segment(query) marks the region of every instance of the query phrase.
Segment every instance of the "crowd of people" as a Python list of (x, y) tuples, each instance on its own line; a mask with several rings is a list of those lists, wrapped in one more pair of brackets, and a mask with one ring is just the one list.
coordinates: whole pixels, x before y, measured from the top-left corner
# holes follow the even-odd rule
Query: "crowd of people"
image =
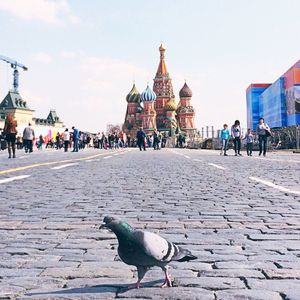
[(92, 138), (89, 134), (78, 130), (75, 126), (72, 127), (72, 131), (69, 131), (67, 127), (62, 133), (57, 132), (55, 139), (45, 136), (45, 137), (41, 134), (37, 137), (31, 123), (28, 124), (21, 133), (18, 133), (17, 127), (18, 125), (16, 121), (12, 115), (8, 115), (5, 120), (4, 127), (0, 135), (1, 150), (5, 150), (6, 147), (8, 151), (8, 158), (16, 158), (16, 149), (20, 150), (24, 149), (25, 153), (32, 153), (34, 146), (39, 150), (43, 150), (43, 147), (47, 148), (51, 148), (59, 150), (62, 149), (66, 152), (72, 149), (72, 152), (78, 152), (80, 149), (84, 149), (91, 146), (91, 142)]
[[(12, 115), (7, 115), (2, 133), (0, 132), (1, 149), (4, 150), (3, 143), (7, 146), (9, 158), (16, 158), (16, 149), (24, 149), (26, 154), (33, 152), (34, 145), (41, 151), (45, 145), (45, 148), (53, 148), (57, 150), (64, 149), (65, 152), (71, 151), (78, 152), (79, 150), (91, 147), (102, 149), (117, 149), (127, 147), (137, 147), (142, 151), (151, 148), (158, 150), (165, 147), (167, 143), (168, 137), (168, 133), (154, 130), (153, 134), (146, 134), (141, 126), (138, 130), (136, 136), (132, 137), (126, 134), (122, 131), (114, 132), (106, 134), (104, 132), (93, 135), (79, 130), (73, 126), (71, 131), (66, 127), (62, 133), (58, 132), (54, 138), (43, 137), (43, 135), (36, 136), (34, 130), (30, 122), (25, 128), (21, 134), (18, 135), (17, 124)], [(267, 148), (267, 141), (271, 133), (269, 126), (265, 123), (264, 119), (260, 117), (256, 130), (256, 134), (252, 133), (250, 128), (243, 137), (240, 121), (236, 120), (229, 130), (228, 125), (224, 123), (223, 128), (220, 132), (221, 148), (221, 155), (227, 156), (229, 141), (232, 140), (234, 147), (235, 156), (242, 156), (241, 151), (242, 140), (245, 140), (246, 144), (247, 155), (252, 156), (254, 142), (257, 140), (259, 145), (259, 154), (266, 156)], [(176, 147), (183, 148), (186, 144), (185, 136), (181, 133), (177, 134)]]
[(242, 131), (239, 120), (236, 120), (232, 126), (230, 132), (227, 124), (223, 124), (223, 128), (220, 132), (220, 137), (222, 145), (220, 154), (225, 156), (229, 155), (227, 153), (229, 140), (232, 138), (234, 146), (235, 156), (242, 156), (241, 152), (241, 148), (242, 140), (245, 140), (246, 144), (246, 151), (248, 156), (252, 156), (254, 142), (257, 140), (259, 145), (259, 156), (266, 156), (267, 148), (267, 141), (269, 136), (271, 136), (271, 131), (269, 127), (265, 122), (264, 118), (260, 118), (256, 128), (256, 134), (253, 134), (250, 128), (247, 129), (247, 133), (243, 137)]

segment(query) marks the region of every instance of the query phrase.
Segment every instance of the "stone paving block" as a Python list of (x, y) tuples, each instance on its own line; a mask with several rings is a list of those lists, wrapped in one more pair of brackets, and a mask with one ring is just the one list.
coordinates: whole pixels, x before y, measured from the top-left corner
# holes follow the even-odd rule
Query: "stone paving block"
[(215, 268), (220, 269), (255, 269), (259, 270), (267, 268), (271, 269), (274, 268), (274, 264), (272, 262), (256, 261), (247, 261), (243, 262), (227, 261), (226, 262), (222, 261), (221, 262), (217, 262), (214, 264)]
[(236, 278), (243, 278), (241, 277), (250, 278), (258, 278), (265, 279), (265, 277), (262, 272), (256, 270), (240, 269), (213, 269), (215, 270), (203, 271), (199, 271), (198, 276), (201, 277), (217, 277)]
[(42, 287), (45, 289), (56, 288), (62, 288), (65, 283), (65, 281), (61, 279), (50, 277), (29, 277), (23, 276), (25, 277), (13, 277), (7, 278), (2, 282), (10, 286), (17, 286), (22, 287), (25, 289), (36, 289)]
[(66, 279), (88, 277), (86, 278), (101, 277), (118, 277), (131, 278), (133, 277), (132, 272), (129, 268), (127, 269), (120, 269), (116, 270), (115, 268), (111, 267), (104, 267), (100, 268), (96, 265), (97, 266), (93, 266), (74, 268), (70, 267), (56, 268), (46, 268), (41, 274), (41, 276), (46, 276), (50, 277)]
[(178, 269), (182, 270), (186, 269), (195, 271), (206, 270), (211, 270), (212, 268), (212, 264), (208, 263), (205, 263), (193, 261), (188, 261), (190, 262), (185, 262), (181, 263), (177, 262), (172, 262), (171, 266), (173, 270), (174, 269)]
[(49, 290), (45, 289), (36, 289), (28, 290), (23, 297), (18, 298), (18, 300), (33, 299), (80, 299), (84, 300), (85, 299), (89, 300), (106, 299), (110, 300), (111, 299), (115, 299), (116, 294), (112, 288), (92, 287), (91, 288), (87, 287), (88, 288), (83, 288), (61, 289), (54, 289)]
[(20, 269), (19, 268), (17, 269), (11, 268), (13, 269), (7, 268), (1, 268), (0, 271), (0, 278), (9, 277), (18, 277), (33, 276), (37, 276), (43, 271), (40, 269), (28, 269), (24, 268)]
[(148, 288), (134, 289), (128, 290), (124, 292), (120, 292), (117, 294), (117, 298), (130, 299), (160, 299), (173, 300), (177, 299), (202, 300), (213, 300), (215, 299), (213, 291), (208, 291), (204, 289), (198, 288), (192, 288), (194, 289), (177, 287), (163, 289), (158, 287), (155, 288)]
[(17, 296), (21, 295), (26, 291), (25, 288), (18, 286), (12, 286), (8, 284), (0, 282), (0, 299), (16, 299)]
[(284, 279), (278, 279), (280, 280), (274, 279), (259, 280), (249, 278), (247, 281), (248, 285), (251, 289), (257, 290), (255, 289), (262, 290), (266, 290), (279, 292), (286, 293), (290, 291), (299, 291), (300, 289), (300, 280)]
[(300, 279), (300, 269), (265, 269), (264, 271), (268, 279)]
[(196, 287), (213, 290), (226, 289), (241, 289), (245, 288), (245, 286), (244, 282), (237, 278), (233, 278), (213, 277), (188, 277), (184, 278), (176, 278), (176, 284), (181, 287)]
[(299, 239), (299, 235), (297, 234), (282, 235), (276, 234), (250, 234), (248, 238), (254, 241), (269, 240), (277, 240), (275, 241), (281, 240), (285, 241), (286, 240), (294, 240), (298, 241)]
[(245, 289), (241, 290), (233, 290), (217, 291), (216, 294), (216, 300), (282, 300), (282, 298), (279, 293), (262, 290), (252, 290)]

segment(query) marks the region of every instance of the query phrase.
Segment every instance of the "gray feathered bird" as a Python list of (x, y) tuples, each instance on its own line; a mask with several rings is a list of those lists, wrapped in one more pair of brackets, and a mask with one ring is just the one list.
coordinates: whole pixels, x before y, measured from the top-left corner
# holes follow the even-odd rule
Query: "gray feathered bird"
[(171, 278), (168, 273), (167, 264), (173, 261), (177, 261), (182, 262), (196, 259), (197, 257), (191, 254), (189, 250), (181, 248), (173, 243), (168, 241), (156, 234), (140, 230), (135, 230), (128, 224), (110, 216), (106, 216), (103, 221), (103, 225), (99, 228), (107, 228), (111, 230), (116, 234), (119, 244), (118, 253), (123, 262), (129, 265), (133, 265), (137, 267), (138, 275), (138, 280), (136, 283), (136, 288), (140, 288), (140, 283), (146, 273), (151, 267), (156, 266), (160, 267), (163, 271), (165, 275), (165, 281), (161, 287), (172, 286)]

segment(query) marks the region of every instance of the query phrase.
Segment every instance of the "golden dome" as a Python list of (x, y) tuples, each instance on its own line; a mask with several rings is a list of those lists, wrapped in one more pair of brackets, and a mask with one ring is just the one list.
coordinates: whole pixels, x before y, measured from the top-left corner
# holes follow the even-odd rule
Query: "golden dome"
[(166, 104), (164, 108), (166, 109), (164, 110), (171, 111), (176, 111), (177, 107), (177, 104), (174, 98), (173, 98), (169, 100)]

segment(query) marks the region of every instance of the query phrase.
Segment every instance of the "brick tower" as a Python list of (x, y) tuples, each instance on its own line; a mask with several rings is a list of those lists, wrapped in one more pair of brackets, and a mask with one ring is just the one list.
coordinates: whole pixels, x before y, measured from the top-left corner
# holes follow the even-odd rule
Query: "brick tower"
[(154, 105), (156, 98), (156, 94), (150, 89), (149, 85), (148, 85), (144, 92), (141, 94), (141, 98), (144, 107), (142, 112), (141, 115), (142, 122), (142, 126), (146, 134), (152, 134), (155, 129), (156, 131), (156, 112), (154, 106)]
[(137, 129), (142, 125), (141, 114), (142, 108), (140, 104), (141, 101), (140, 94), (137, 89), (134, 83), (133, 86), (131, 90), (126, 97), (127, 105), (127, 109), (125, 117), (125, 121), (123, 127), (123, 131), (127, 134), (131, 134), (129, 135), (135, 136)]
[(180, 99), (180, 101), (177, 110), (177, 118), (180, 129), (188, 134), (194, 133), (196, 129), (195, 126), (194, 121), (195, 115), (195, 111), (193, 107), (190, 102), (191, 102), (192, 92), (191, 90), (186, 83), (185, 83), (179, 93)]
[(166, 104), (170, 99), (174, 97), (173, 89), (171, 79), (167, 70), (165, 59), (165, 49), (162, 45), (159, 47), (160, 55), (160, 60), (156, 75), (154, 79), (153, 90), (157, 97), (154, 105), (156, 112), (156, 117), (157, 129), (161, 131), (162, 130), (168, 130), (165, 127), (164, 122), (166, 118), (166, 112), (164, 108)]

